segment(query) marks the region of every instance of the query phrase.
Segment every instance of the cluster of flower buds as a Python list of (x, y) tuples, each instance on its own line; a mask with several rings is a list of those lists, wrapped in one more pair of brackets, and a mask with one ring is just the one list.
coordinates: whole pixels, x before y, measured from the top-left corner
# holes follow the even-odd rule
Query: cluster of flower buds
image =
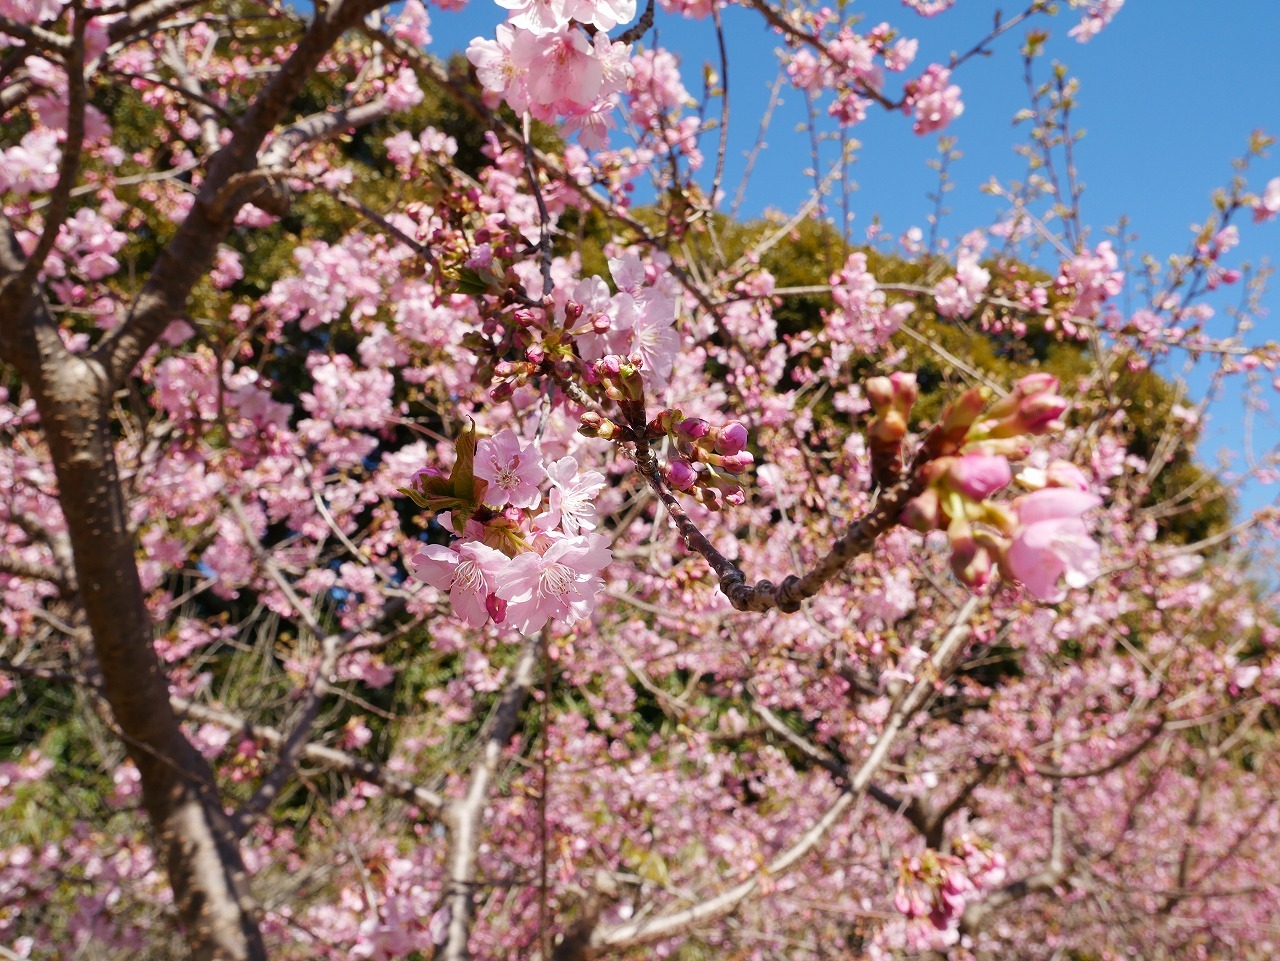
[(642, 378), (643, 358), (639, 353), (625, 357), (615, 354), (608, 354), (587, 367), (587, 380), (600, 386), (607, 397), (623, 406), (625, 411), (627, 405), (642, 404), (644, 399), (644, 386)]
[(1068, 402), (1056, 393), (1058, 382), (1051, 374), (1032, 374), (1019, 381), (1011, 394), (987, 408), (983, 390), (967, 391), (945, 412), (938, 430), (941, 449), (955, 452), (934, 458), (921, 468), (926, 488), (904, 507), (899, 522), (920, 532), (945, 531), (950, 542), (952, 571), (961, 582), (975, 589), (987, 584), (996, 570), (1021, 583), (1040, 599), (1055, 602), (1066, 596), (1059, 585), (1060, 577), (1071, 587), (1083, 586), (1099, 573), (1099, 551), (1081, 516), (1102, 501), (1087, 491), (1088, 481), (1077, 468), (1060, 461), (1043, 470), (1022, 469), (1017, 480), (1033, 492), (1005, 504), (988, 500), (1014, 479), (1010, 462), (1021, 462), (1031, 451), (1025, 438), (1061, 430)]
[(867, 429), (867, 435), (874, 483), (881, 488), (891, 486), (900, 476), (902, 467), (901, 454), (902, 442), (908, 431), (908, 418), (919, 393), (915, 374), (897, 372), (888, 377), (874, 377), (867, 380), (864, 386), (865, 393), (873, 413)]
[(649, 422), (648, 435), (653, 441), (666, 436), (671, 442), (673, 453), (663, 470), (664, 479), (675, 490), (691, 493), (697, 501), (712, 510), (719, 510), (725, 503), (739, 505), (745, 502), (745, 493), (735, 478), (754, 463), (753, 455), (747, 450), (748, 430), (740, 421), (731, 421), (716, 428), (701, 418), (686, 418), (678, 409), (665, 409)]
[(1066, 424), (1060, 419), (1070, 407), (1069, 401), (1056, 393), (1058, 386), (1058, 379), (1049, 373), (1038, 373), (1025, 376), (1016, 384), (1013, 391), (987, 409), (985, 417), (971, 428), (967, 437), (971, 444), (984, 440), (1010, 439), (1025, 436), (1039, 436), (1062, 431)]
[[(563, 378), (580, 375), (589, 382), (595, 382), (590, 365), (584, 365), (574, 352), (573, 331), (564, 330), (555, 320), (555, 304), (548, 300), (540, 308), (521, 306), (509, 311), (509, 299), (490, 303), (481, 333), (476, 331), (464, 340), (482, 359), (482, 366), (488, 364), (488, 374), (493, 383), (489, 394), (494, 401), (504, 401), (538, 373), (548, 370)], [(514, 355), (521, 359), (493, 359), (497, 354)], [(625, 361), (618, 358), (614, 370)], [(512, 288), (505, 288), (506, 293), (511, 293)]]

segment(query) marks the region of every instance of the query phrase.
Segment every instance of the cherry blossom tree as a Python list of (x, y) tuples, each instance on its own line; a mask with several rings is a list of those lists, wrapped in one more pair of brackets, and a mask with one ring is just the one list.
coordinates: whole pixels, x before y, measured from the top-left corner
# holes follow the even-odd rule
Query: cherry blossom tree
[[(1279, 617), (1267, 583), (1277, 512), (1229, 510), (1231, 482), (1276, 483), (1276, 451), (1257, 454), (1234, 480), (1194, 465), (1198, 424), (1227, 384), (1274, 389), (1280, 349), (1251, 337), (1265, 275), (1239, 256), (1280, 212), (1280, 182), (1249, 173), (1271, 142), (1260, 133), (1187, 247), (1162, 266), (1088, 233), (1078, 209), (1074, 82), (1046, 51), (1094, 39), (1120, 11), (1121, 0), (1035, 1), (939, 62), (910, 34), (918, 16), (945, 15), (951, 0), (907, 0), (894, 25), (812, 4), (502, 0), (507, 22), (444, 62), (421, 1), (333, 0), (305, 11), (269, 2), (0, 0), (0, 704), (0, 930), (4, 957), (380, 958), (1273, 957), (1277, 939)], [(965, 110), (965, 67), (976, 55), (1020, 43), (1029, 81), (1025, 181), (991, 184), (1006, 214), (943, 245), (920, 232), (855, 239), (823, 212), (852, 157), (843, 154), (795, 216), (740, 221), (724, 199), (730, 68), (722, 20), (732, 9), (778, 39), (778, 81), (804, 93), (818, 129), (846, 133), (878, 111), (933, 139)], [(705, 22), (722, 55), (700, 98), (652, 30), (676, 16)], [(1152, 368), (1183, 356), (1214, 371), (1203, 400)]]

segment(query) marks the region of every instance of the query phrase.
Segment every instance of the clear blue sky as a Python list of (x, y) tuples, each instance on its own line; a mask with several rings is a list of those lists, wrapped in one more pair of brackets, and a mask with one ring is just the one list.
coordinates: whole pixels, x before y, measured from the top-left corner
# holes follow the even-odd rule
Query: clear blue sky
[[(1232, 159), (1242, 155), (1250, 132), (1259, 128), (1280, 137), (1280, 0), (1129, 0), (1109, 28), (1087, 45), (1065, 37), (1079, 15), (1069, 10), (1045, 22), (1054, 33), (1048, 56), (1065, 63), (1082, 84), (1075, 124), (1087, 132), (1076, 156), (1084, 183), (1083, 216), (1095, 243), (1124, 215), (1139, 238), (1132, 248), (1161, 258), (1187, 250), (1191, 226), (1209, 216), (1211, 191), (1230, 180)], [(1012, 150), (1020, 134), (1011, 127), (1012, 116), (1027, 104), (1018, 49), (1026, 32), (1021, 26), (996, 42), (994, 56), (970, 59), (952, 78), (962, 87), (965, 112), (948, 130), (965, 156), (953, 167), (943, 237), (992, 222), (999, 204), (978, 190), (991, 176), (1020, 180), (1026, 165)], [(937, 135), (917, 137), (906, 118), (874, 112), (852, 132), (863, 144), (853, 174), (859, 188), (853, 199), (855, 239), (877, 215), (891, 233), (925, 222), (937, 176), (925, 163), (936, 155)], [(733, 8), (725, 12), (732, 114), (725, 184), (731, 199), (778, 67), (773, 51), (781, 43), (754, 12)], [(740, 213), (754, 217), (769, 207), (792, 212), (807, 199), (813, 182), (801, 172), (811, 165), (809, 138), (795, 129), (805, 116), (802, 94), (786, 87)], [(847, 9), (863, 16), (866, 26), (885, 20), (922, 43), (914, 70), (968, 49), (987, 32), (997, 9), (1012, 17), (1021, 4), (960, 0), (953, 11), (933, 19), (922, 18), (896, 0), (855, 0)], [(656, 42), (681, 56), (686, 87), (699, 94), (703, 63), (719, 64), (711, 22), (678, 20), (658, 11)], [(476, 35), (490, 36), (506, 13), (488, 0), (473, 0), (461, 14), (432, 10), (434, 49), (440, 56), (462, 48)], [(1238, 397), (1218, 406), (1201, 442), (1201, 458), (1213, 464), (1219, 451), (1239, 452), (1245, 443), (1243, 401)], [(1257, 263), (1280, 250), (1280, 220), (1254, 227), (1245, 216), (1240, 222), (1243, 242), (1236, 256)], [(1280, 441), (1275, 412), (1257, 417), (1251, 439), (1259, 454)], [(1280, 290), (1265, 298), (1271, 317), (1259, 319), (1255, 339), (1280, 339)], [(1280, 172), (1279, 147), (1250, 171), (1250, 183), (1258, 189)], [(1252, 485), (1241, 506), (1252, 507), (1274, 500), (1276, 491)], [(1203, 371), (1191, 372), (1192, 393), (1205, 389)], [(834, 159), (836, 147), (823, 146), (825, 161)], [(708, 136), (703, 147), (711, 157), (716, 141)]]

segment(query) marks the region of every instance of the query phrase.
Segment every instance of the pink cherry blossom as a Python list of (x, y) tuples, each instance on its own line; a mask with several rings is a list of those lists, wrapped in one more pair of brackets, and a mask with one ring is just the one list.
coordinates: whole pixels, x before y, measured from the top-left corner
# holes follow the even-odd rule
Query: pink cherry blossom
[(18, 144), (6, 150), (0, 150), (0, 192), (11, 190), (19, 194), (50, 190), (56, 181), (61, 152), (57, 132), (47, 129), (38, 129), (27, 132)]
[(1253, 204), (1253, 218), (1255, 223), (1260, 223), (1274, 218), (1280, 211), (1280, 176), (1269, 181), (1262, 195)]
[(514, 29), (527, 31), (536, 35), (543, 35), (555, 32), (569, 26), (571, 15), (568, 9), (573, 0), (526, 0), (495, 0), (497, 5), (509, 11), (508, 22)]
[(579, 22), (592, 25), (601, 31), (609, 31), (622, 24), (628, 23), (635, 17), (637, 6), (636, 0), (579, 0), (573, 6), (572, 17)]
[(518, 32), (511, 49), (511, 61), (525, 72), (531, 110), (541, 119), (551, 120), (557, 113), (569, 113), (590, 109), (602, 89), (603, 71), (590, 41), (579, 30), (566, 28), (544, 34)]
[(587, 109), (567, 116), (561, 124), (561, 130), (566, 134), (577, 133), (579, 142), (587, 150), (599, 150), (608, 145), (608, 131), (614, 127), (613, 112), (616, 106), (610, 101), (599, 101)]
[(0, 6), (0, 15), (10, 17), (18, 23), (23, 24), (30, 24), (53, 19), (60, 15), (65, 4), (63, 0), (5, 0)]
[(1065, 313), (1076, 317), (1091, 318), (1097, 315), (1104, 301), (1119, 294), (1122, 289), (1125, 275), (1119, 268), (1119, 260), (1110, 241), (1103, 241), (1093, 251), (1083, 250), (1062, 266), (1056, 282), (1057, 289), (1071, 299), (1064, 309)]
[(1068, 31), (1068, 35), (1074, 38), (1081, 43), (1085, 43), (1092, 39), (1107, 26), (1123, 6), (1125, 0), (1070, 0), (1071, 7), (1084, 7), (1085, 11), (1080, 24)]
[(1101, 504), (1101, 498), (1091, 493), (1064, 487), (1043, 489), (1016, 499), (1011, 503), (1017, 517), (1018, 528), (1004, 557), (1007, 572), (1041, 600), (1057, 603), (1066, 596), (1059, 584), (1060, 577), (1071, 588), (1084, 587), (1100, 573), (1100, 550), (1082, 518), (1083, 513)]
[(409, 559), (410, 570), (420, 580), (439, 590), (448, 592), (454, 608), (459, 617), (470, 626), (480, 628), (490, 619), (490, 600), (510, 560), (498, 551), (478, 541), (467, 541), (459, 545), (456, 551), (439, 545), (427, 545)]
[(513, 431), (505, 429), (492, 437), (480, 440), (477, 445), (474, 466), (475, 476), (488, 482), (485, 498), (486, 503), (494, 507), (509, 505), (519, 508), (534, 508), (540, 504), (542, 497), (540, 485), (546, 474), (540, 452), (533, 445), (523, 446)]
[(903, 4), (913, 9), (919, 14), (926, 17), (932, 17), (946, 11), (954, 4), (955, 0), (903, 0)]
[(921, 77), (909, 84), (904, 109), (913, 112), (915, 117), (914, 131), (918, 134), (924, 134), (943, 129), (955, 118), (963, 113), (964, 106), (960, 99), (960, 87), (950, 83), (951, 71), (934, 63), (929, 66)]
[(637, 312), (634, 319), (632, 351), (639, 353), (643, 361), (641, 371), (647, 385), (655, 389), (662, 389), (670, 380), (676, 354), (680, 345), (680, 336), (674, 328), (676, 305), (675, 300), (649, 287), (636, 296)]
[(919, 40), (912, 38), (900, 38), (891, 45), (884, 53), (885, 69), (895, 72), (900, 72), (908, 68), (914, 60), (919, 48)]
[(576, 535), (584, 531), (594, 530), (596, 526), (596, 513), (595, 498), (607, 483), (604, 475), (597, 471), (580, 471), (577, 460), (571, 456), (565, 456), (547, 467), (547, 474), (553, 484), (549, 497), (549, 510), (535, 519), (535, 528), (547, 531), (558, 526), (568, 535)]
[(529, 108), (529, 99), (527, 84), (527, 66), (516, 63), (513, 57), (513, 46), (516, 40), (515, 31), (507, 24), (500, 24), (496, 29), (494, 41), (478, 37), (472, 40), (466, 52), (467, 59), (475, 66), (477, 79), (485, 90), (502, 96), (514, 111), (521, 113)]
[(979, 256), (986, 243), (980, 234), (976, 232), (966, 236), (957, 257), (956, 274), (939, 282), (935, 289), (935, 302), (939, 315), (952, 319), (967, 317), (973, 313), (981, 297), (986, 291), (991, 279), (990, 272), (979, 265)]
[(908, 300), (889, 306), (886, 295), (869, 269), (867, 255), (859, 250), (849, 256), (841, 270), (831, 276), (832, 296), (837, 308), (828, 313), (822, 336), (835, 344), (830, 362), (824, 370), (833, 376), (856, 351), (870, 353), (884, 346), (915, 308)]
[(394, 23), (392, 30), (394, 35), (412, 45), (419, 47), (429, 46), (431, 42), (429, 14), (421, 0), (409, 0), (404, 5)]
[(589, 534), (552, 539), (545, 552), (530, 551), (514, 557), (504, 571), (496, 594), (507, 602), (507, 622), (525, 634), (537, 633), (551, 618), (572, 622), (588, 616), (594, 608), (596, 596), (604, 584), (598, 575), (612, 560), (604, 536)]

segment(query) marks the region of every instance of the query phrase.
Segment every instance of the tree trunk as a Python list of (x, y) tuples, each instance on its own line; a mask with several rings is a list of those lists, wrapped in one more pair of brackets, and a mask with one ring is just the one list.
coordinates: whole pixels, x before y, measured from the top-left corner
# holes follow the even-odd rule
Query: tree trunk
[(36, 400), (52, 458), (71, 545), (80, 600), (90, 631), (102, 691), (129, 756), (140, 770), (144, 804), (173, 888), (179, 919), (197, 961), (265, 961), (266, 956), (246, 870), (219, 796), (210, 766), (186, 738), (170, 705), (167, 679), (155, 650), (109, 427), (110, 389), (102, 367), (66, 351), (42, 299), (31, 293), (23, 300), (0, 288), (0, 359), (13, 362)]

